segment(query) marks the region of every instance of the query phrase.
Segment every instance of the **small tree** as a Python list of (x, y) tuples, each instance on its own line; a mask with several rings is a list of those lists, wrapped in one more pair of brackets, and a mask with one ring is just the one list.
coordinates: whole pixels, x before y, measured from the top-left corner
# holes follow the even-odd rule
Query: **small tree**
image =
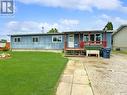
[(104, 29), (109, 30), (113, 30), (113, 26), (112, 22), (108, 22), (106, 26), (105, 26), (103, 30), (106, 30)]
[(46, 33), (59, 33), (58, 30), (59, 29), (53, 28)]

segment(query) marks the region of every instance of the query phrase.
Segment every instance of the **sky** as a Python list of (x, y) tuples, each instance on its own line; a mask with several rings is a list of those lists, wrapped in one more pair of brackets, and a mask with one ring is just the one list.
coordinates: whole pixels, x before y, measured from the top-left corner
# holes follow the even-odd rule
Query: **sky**
[[(67, 31), (89, 30), (102, 30), (109, 20), (110, 21), (113, 23), (114, 29), (117, 29), (120, 25), (125, 24), (127, 24), (127, 0), (14, 0), (14, 14), (12, 15), (0, 15), (0, 38), (5, 38), (5, 36), (10, 34), (17, 33), (36, 33), (47, 32), (52, 28), (57, 28), (59, 32)], [(44, 27), (44, 29), (42, 32), (42, 27)]]

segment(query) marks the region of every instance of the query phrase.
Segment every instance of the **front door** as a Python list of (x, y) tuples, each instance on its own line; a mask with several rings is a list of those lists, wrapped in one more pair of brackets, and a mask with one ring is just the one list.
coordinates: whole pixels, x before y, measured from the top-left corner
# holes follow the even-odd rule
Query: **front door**
[(69, 36), (68, 47), (73, 48), (74, 48), (74, 34), (70, 34)]

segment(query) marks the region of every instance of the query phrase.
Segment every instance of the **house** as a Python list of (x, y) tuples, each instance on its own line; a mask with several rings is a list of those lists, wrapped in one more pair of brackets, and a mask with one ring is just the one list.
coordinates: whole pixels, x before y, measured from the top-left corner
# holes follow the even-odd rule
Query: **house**
[(31, 33), (33, 34), (15, 34), (11, 35), (11, 49), (14, 50), (21, 50), (25, 49), (26, 50), (44, 50), (42, 49), (51, 50), (62, 50), (64, 46), (64, 37), (63, 33), (54, 33), (56, 34), (52, 33), (54, 34), (50, 33), (49, 34), (47, 33), (39, 33), (35, 34)]
[(28, 50), (32, 49), (31, 50), (64, 50), (66, 56), (67, 55), (85, 55), (86, 51), (89, 50), (98, 50), (100, 52), (101, 49), (104, 48), (111, 48), (111, 39), (112, 31), (108, 31), (106, 32), (102, 30), (96, 30), (92, 31), (70, 31), (66, 32), (49, 34), (45, 33), (33, 34), (17, 34), (11, 35), (11, 49), (14, 50), (28, 49)]
[(113, 33), (113, 49), (116, 50), (127, 50), (127, 25), (122, 25), (116, 30), (117, 31)]

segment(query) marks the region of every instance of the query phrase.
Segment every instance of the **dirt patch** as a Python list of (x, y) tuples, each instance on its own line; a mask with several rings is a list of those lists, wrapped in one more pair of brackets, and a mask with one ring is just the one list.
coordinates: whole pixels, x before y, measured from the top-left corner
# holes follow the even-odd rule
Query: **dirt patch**
[(109, 65), (108, 64), (110, 63), (105, 62), (101, 62), (101, 64)]
[(94, 63), (94, 64), (98, 62), (96, 61), (88, 61), (88, 63)]
[(7, 53), (4, 53), (0, 54), (0, 60), (4, 59), (8, 59), (11, 58), (11, 55)]
[(92, 65), (97, 68), (102, 68), (106, 69), (106, 67), (101, 65), (102, 64), (98, 65)]

